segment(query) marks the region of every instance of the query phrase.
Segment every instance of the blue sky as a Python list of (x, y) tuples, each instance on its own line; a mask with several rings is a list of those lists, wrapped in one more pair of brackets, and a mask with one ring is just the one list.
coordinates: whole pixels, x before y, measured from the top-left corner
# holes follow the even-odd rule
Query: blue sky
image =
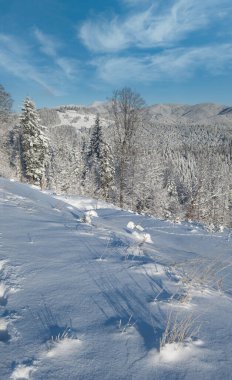
[(232, 0), (74, 0), (0, 0), (0, 82), (11, 94), (14, 100), (14, 108), (18, 112), (25, 97), (30, 96), (36, 103), (37, 107), (51, 107), (63, 104), (89, 104), (97, 100), (102, 101), (111, 96), (114, 89), (129, 86), (141, 94), (148, 104), (159, 103), (190, 103), (212, 102), (231, 105), (232, 99)]

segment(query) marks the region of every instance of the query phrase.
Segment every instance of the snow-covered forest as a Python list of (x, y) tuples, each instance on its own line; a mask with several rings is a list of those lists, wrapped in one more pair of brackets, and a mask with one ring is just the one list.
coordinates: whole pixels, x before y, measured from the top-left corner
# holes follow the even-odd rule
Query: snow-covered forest
[[(141, 97), (130, 89), (126, 88), (115, 92), (107, 103), (96, 103), (89, 107), (72, 105), (59, 107), (54, 109), (41, 109), (37, 111), (35, 106), (28, 98), (24, 104), (24, 109), (21, 115), (10, 112), (1, 112), (0, 145), (0, 176), (37, 184), (58, 194), (79, 194), (110, 201), (116, 205), (141, 213), (145, 213), (161, 218), (176, 220), (195, 220), (205, 223), (211, 228), (218, 228), (222, 226), (232, 226), (232, 108), (211, 104), (202, 104), (194, 106), (180, 105), (163, 105), (145, 106)], [(33, 118), (37, 129), (29, 141), (25, 142), (26, 130), (25, 123), (26, 117)], [(25, 110), (32, 107), (31, 116), (25, 116)], [(32, 151), (26, 152), (26, 145), (31, 144)], [(30, 166), (34, 164), (36, 173), (30, 174), (34, 169)], [(27, 154), (34, 162), (28, 163)]]
[(140, 96), (128, 88), (115, 91), (110, 101), (87, 107), (73, 105), (37, 110), (33, 101), (26, 97), (20, 114), (12, 113), (10, 95), (1, 88), (5, 101), (0, 108), (1, 127), (0, 132), (0, 342), (2, 359), (0, 365), (0, 380), (91, 379), (101, 380), (208, 379), (230, 379), (232, 366), (231, 355), (232, 268), (231, 255), (231, 219), (232, 182), (231, 178), (232, 140), (231, 128), (232, 114), (231, 108), (209, 104), (193, 106), (158, 105), (147, 108)]

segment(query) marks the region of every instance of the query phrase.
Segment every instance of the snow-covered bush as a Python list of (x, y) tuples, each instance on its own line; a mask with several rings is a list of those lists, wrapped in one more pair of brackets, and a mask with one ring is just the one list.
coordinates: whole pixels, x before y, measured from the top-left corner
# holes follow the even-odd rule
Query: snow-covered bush
[(144, 232), (143, 233), (144, 229), (142, 226), (138, 225), (136, 225), (133, 221), (129, 221), (127, 225), (127, 228), (131, 234), (140, 244), (141, 245), (144, 243), (153, 243), (151, 238), (150, 234)]
[(143, 230), (144, 232), (144, 228), (142, 226), (138, 225), (136, 225), (133, 221), (129, 221), (131, 222), (128, 222), (127, 227), (128, 229), (133, 230), (134, 230), (134, 229), (142, 232)]
[(140, 244), (147, 243), (153, 243), (153, 242), (149, 233), (140, 233), (136, 231), (134, 231), (133, 230), (132, 235)]
[(82, 222), (89, 224), (92, 224), (92, 220), (94, 217), (98, 217), (98, 215), (96, 211), (94, 210), (88, 210), (90, 211), (86, 211), (82, 219)]

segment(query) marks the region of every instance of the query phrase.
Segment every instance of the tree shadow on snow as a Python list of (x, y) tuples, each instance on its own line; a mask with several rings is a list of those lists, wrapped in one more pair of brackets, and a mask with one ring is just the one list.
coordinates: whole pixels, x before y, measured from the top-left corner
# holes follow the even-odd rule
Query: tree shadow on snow
[(7, 343), (10, 341), (11, 337), (7, 329), (5, 330), (0, 330), (0, 342)]
[(151, 314), (147, 304), (146, 297), (142, 298), (137, 295), (133, 290), (126, 286), (121, 289), (117, 288), (115, 279), (112, 279), (114, 286), (114, 290), (112, 287), (112, 283), (108, 286), (111, 291), (103, 290), (102, 294), (114, 313), (113, 317), (107, 319), (105, 326), (109, 327), (112, 326), (117, 329), (121, 326), (120, 329), (126, 332), (129, 327), (133, 326), (142, 338), (146, 350), (150, 350), (154, 348), (158, 349), (160, 344), (160, 339), (162, 335), (163, 331), (160, 325), (159, 319), (155, 316)]
[(64, 324), (59, 321), (58, 317), (54, 314), (49, 306), (45, 303), (44, 302), (43, 309), (41, 312), (37, 313), (36, 319), (40, 322), (40, 326), (42, 330), (43, 339), (45, 343), (51, 341), (56, 341), (61, 340), (65, 338), (74, 338), (77, 332), (73, 329), (72, 325), (71, 320), (70, 320), (69, 324)]

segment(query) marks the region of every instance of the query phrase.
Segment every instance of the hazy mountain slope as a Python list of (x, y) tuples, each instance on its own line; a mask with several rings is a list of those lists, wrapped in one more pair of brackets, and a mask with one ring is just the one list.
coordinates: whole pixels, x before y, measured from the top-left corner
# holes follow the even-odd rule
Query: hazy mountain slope
[[(159, 124), (167, 124), (171, 125), (186, 124), (186, 125), (190, 124), (213, 125), (217, 124), (230, 126), (232, 123), (232, 108), (225, 106), (216, 104), (212, 104), (185, 105), (177, 104), (161, 104), (153, 105), (148, 108), (152, 121)], [(97, 113), (101, 115), (103, 124), (107, 122), (108, 117), (107, 112), (107, 103), (96, 103), (94, 105), (89, 107), (72, 105), (68, 106), (62, 106), (52, 110), (44, 109), (40, 110), (40, 114), (44, 124), (47, 125), (71, 125), (77, 129), (88, 128), (94, 125), (95, 118)]]
[(210, 125), (219, 124), (226, 125), (232, 122), (232, 113), (226, 112), (224, 111), (229, 108), (222, 105), (213, 104), (209, 104), (185, 105), (167, 105), (169, 104), (161, 105), (154, 105), (149, 108), (152, 115), (153, 121), (158, 121), (162, 123), (173, 124), (183, 123), (184, 124), (194, 124), (196, 123)]

